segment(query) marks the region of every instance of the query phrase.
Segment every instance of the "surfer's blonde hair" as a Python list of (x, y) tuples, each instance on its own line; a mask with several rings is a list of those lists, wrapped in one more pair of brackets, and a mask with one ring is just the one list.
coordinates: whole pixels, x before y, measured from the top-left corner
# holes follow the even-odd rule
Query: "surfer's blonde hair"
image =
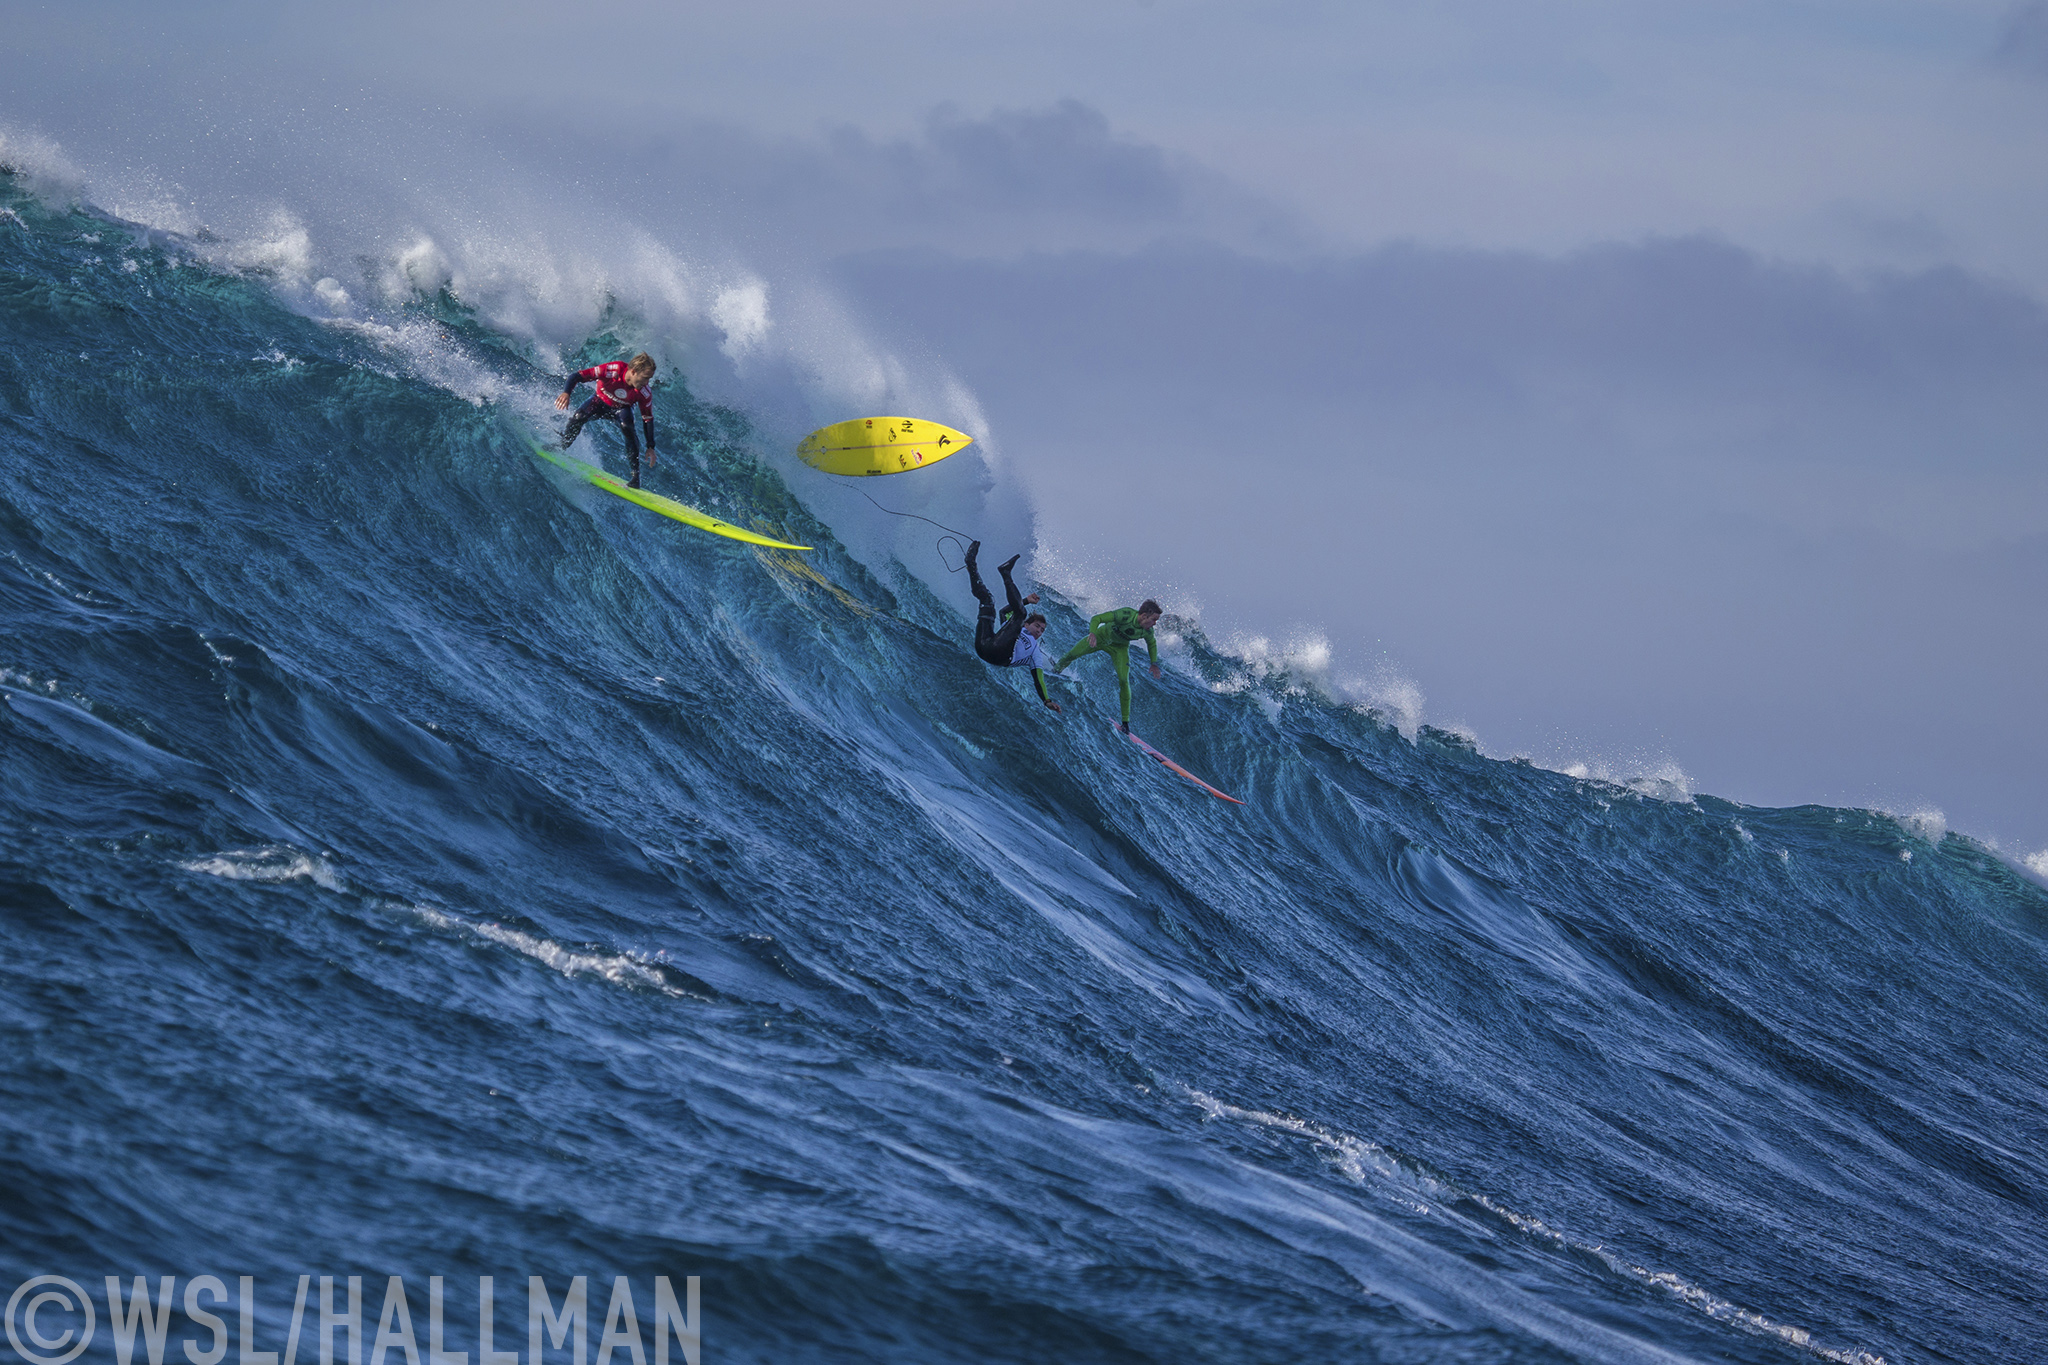
[(652, 356), (644, 351), (633, 356), (629, 364), (629, 373), (642, 379), (650, 378), (655, 374), (657, 366)]

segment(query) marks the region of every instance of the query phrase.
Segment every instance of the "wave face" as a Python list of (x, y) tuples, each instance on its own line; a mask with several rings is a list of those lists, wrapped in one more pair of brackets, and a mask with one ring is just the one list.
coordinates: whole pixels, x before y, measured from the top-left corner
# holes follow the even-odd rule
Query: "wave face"
[[(1393, 724), (1179, 634), (1164, 682), (1136, 678), (1138, 729), (1247, 806), (1218, 803), (1120, 744), (1108, 665), (1078, 665), (1056, 718), (966, 649), (964, 585), (943, 601), (913, 572), (865, 566), (759, 456), (745, 414), (665, 390), (659, 492), (819, 546), (802, 561), (695, 534), (547, 471), (522, 452), (554, 378), (443, 295), (378, 328), (309, 321), (263, 285), (7, 185), (0, 222), (0, 734), (0, 907), (8, 932), (0, 1004), (0, 1259), (14, 1275), (252, 1274), (273, 1346), (297, 1275), (700, 1275), (706, 1358), (724, 1361), (1977, 1361), (2039, 1358), (2048, 1342), (2043, 1136), (2048, 1133), (2048, 894), (1968, 839), (1867, 811), (1752, 808), (1601, 783), (1481, 756), (1452, 734)], [(1049, 592), (1057, 642), (1083, 629), (1074, 605)]]

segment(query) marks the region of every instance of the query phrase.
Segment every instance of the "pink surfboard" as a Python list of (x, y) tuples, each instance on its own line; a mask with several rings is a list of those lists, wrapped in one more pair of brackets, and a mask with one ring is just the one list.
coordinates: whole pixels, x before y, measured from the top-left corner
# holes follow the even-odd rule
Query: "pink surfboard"
[(1112, 732), (1127, 739), (1146, 755), (1174, 773), (1219, 799), (1241, 805), (1246, 803), (1223, 792), (1195, 775), (1159, 751), (1134, 733), (1124, 731), (1116, 725), (1111, 725)]

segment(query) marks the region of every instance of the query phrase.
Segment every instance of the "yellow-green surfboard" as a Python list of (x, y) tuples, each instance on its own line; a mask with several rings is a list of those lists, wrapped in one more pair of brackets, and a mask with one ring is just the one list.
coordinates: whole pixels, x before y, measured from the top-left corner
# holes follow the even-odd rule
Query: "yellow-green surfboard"
[(627, 483), (593, 466), (533, 443), (534, 452), (544, 459), (579, 476), (594, 485), (629, 501), (693, 527), (743, 542), (779, 549), (806, 551), (813, 547), (784, 542), (742, 529), (668, 498), (630, 487)]
[(902, 417), (880, 416), (853, 419), (824, 427), (810, 434), (797, 446), (797, 454), (806, 464), (828, 473), (850, 476), (894, 474), (924, 468), (970, 445), (973, 437), (938, 423)]

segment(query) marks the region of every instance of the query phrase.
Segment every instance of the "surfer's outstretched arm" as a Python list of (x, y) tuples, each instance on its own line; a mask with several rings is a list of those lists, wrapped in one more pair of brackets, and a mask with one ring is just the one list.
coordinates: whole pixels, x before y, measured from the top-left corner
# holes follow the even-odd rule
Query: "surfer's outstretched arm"
[(1033, 612), (1023, 623), (1015, 644), (1009, 667), (1031, 667), (1035, 687), (1042, 703), (1057, 712), (1062, 708), (1050, 697), (1044, 681), (1044, 670), (1054, 666), (1043, 647), (1042, 637), (1047, 625), (1045, 615)]

